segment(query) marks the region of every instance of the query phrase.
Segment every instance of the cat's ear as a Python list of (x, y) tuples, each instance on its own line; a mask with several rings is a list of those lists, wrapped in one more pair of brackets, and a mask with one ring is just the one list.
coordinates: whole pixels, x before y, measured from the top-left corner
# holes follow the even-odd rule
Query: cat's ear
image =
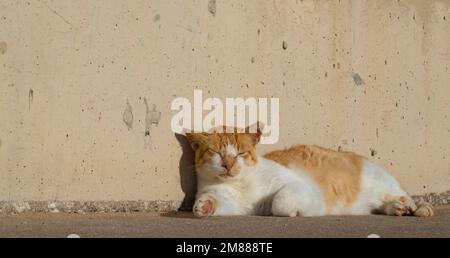
[(258, 144), (260, 140), (262, 135), (262, 131), (264, 127), (264, 125), (263, 123), (258, 121), (258, 122), (245, 128), (245, 133), (249, 135), (251, 138), (254, 145)]
[(186, 135), (186, 137), (191, 146), (194, 151), (198, 150), (199, 147), (206, 142), (207, 138), (207, 134), (205, 133), (185, 133)]

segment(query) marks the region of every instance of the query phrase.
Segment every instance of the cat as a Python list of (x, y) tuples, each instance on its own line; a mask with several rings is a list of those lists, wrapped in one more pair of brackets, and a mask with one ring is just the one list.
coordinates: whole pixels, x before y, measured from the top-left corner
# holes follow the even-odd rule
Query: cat
[(288, 217), (301, 216), (348, 215), (366, 215), (374, 213), (399, 216), (408, 215), (426, 217), (434, 214), (432, 205), (424, 202), (417, 205), (400, 186), (398, 182), (386, 170), (363, 157), (351, 152), (341, 152), (313, 145), (296, 145), (288, 149), (271, 152), (263, 156), (257, 156), (256, 146), (261, 137), (261, 126), (252, 134), (248, 126), (243, 133), (235, 129), (230, 134), (214, 131), (210, 133), (186, 133), (187, 138), (195, 153), (195, 161), (198, 189), (193, 210), (194, 215), (198, 217), (244, 215), (268, 215)]

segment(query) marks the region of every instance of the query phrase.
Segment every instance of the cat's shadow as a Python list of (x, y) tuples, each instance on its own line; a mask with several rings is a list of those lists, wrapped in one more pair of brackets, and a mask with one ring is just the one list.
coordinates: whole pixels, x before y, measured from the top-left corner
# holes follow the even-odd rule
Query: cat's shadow
[(170, 212), (162, 214), (162, 216), (169, 217), (192, 217), (189, 215), (193, 213), (186, 213), (192, 211), (192, 207), (195, 200), (195, 197), (197, 185), (194, 164), (195, 160), (194, 153), (185, 135), (174, 133), (175, 137), (179, 143), (182, 149), (182, 156), (180, 157), (179, 164), (180, 186), (185, 195), (183, 200), (180, 206), (177, 211)]

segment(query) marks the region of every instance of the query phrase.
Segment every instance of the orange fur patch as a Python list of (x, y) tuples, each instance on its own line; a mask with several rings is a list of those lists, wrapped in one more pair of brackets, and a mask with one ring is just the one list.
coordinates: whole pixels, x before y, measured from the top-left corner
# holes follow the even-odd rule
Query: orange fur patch
[(299, 168), (305, 171), (316, 180), (322, 189), (328, 209), (332, 209), (337, 203), (342, 202), (349, 207), (356, 199), (360, 190), (360, 186), (363, 162), (364, 158), (352, 152), (339, 152), (313, 145), (297, 145), (288, 149), (270, 152), (264, 156), (284, 166), (291, 168)]

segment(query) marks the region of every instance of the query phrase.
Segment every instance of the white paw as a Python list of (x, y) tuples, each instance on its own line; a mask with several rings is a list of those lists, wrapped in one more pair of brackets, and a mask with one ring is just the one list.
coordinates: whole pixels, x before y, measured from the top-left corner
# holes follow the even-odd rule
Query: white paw
[(208, 197), (204, 198), (199, 198), (195, 203), (193, 207), (193, 212), (195, 216), (200, 217), (207, 217), (213, 215), (216, 210), (217, 206), (217, 203), (215, 199)]

